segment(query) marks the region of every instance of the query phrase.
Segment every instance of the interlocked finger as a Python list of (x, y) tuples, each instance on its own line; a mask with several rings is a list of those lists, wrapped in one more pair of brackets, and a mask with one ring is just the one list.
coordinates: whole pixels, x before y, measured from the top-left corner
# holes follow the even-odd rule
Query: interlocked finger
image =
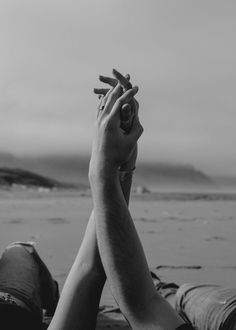
[(129, 79), (129, 75), (128, 75), (125, 77), (119, 72), (116, 70), (114, 68), (112, 72), (114, 76), (119, 82), (123, 88), (124, 91), (126, 91), (132, 88), (132, 84), (128, 81), (130, 80), (126, 78), (128, 76)]
[[(98, 108), (98, 116), (101, 110), (101, 113), (104, 109), (106, 105), (107, 100), (109, 96), (112, 92), (115, 89), (113, 88), (109, 89), (106, 89), (106, 91), (105, 95), (101, 94), (99, 94), (101, 97)], [(104, 90), (105, 92), (105, 89)]]
[(109, 91), (111, 89), (107, 88), (94, 88), (94, 93), (100, 95), (106, 95)]
[(104, 83), (108, 84), (113, 87), (114, 87), (116, 86), (118, 82), (117, 83), (117, 79), (116, 79), (109, 77), (101, 75), (100, 74), (99, 79), (100, 81)]
[(117, 84), (116, 87), (109, 91), (104, 98), (105, 104), (104, 112), (106, 113), (110, 113), (113, 107), (117, 100), (122, 94), (122, 88), (120, 84)]
[(114, 106), (111, 112), (111, 115), (117, 115), (121, 113), (119, 112), (123, 105), (130, 102), (133, 98), (134, 96), (138, 91), (138, 87), (136, 86), (122, 94), (116, 101), (114, 104)]

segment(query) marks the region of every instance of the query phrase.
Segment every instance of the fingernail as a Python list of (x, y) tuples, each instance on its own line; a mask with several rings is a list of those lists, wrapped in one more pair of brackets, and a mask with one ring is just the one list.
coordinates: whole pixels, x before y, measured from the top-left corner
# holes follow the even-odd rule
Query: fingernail
[(126, 79), (130, 79), (130, 75), (128, 74), (126, 74), (125, 77)]
[(134, 86), (133, 89), (134, 92), (137, 93), (139, 89), (138, 86)]

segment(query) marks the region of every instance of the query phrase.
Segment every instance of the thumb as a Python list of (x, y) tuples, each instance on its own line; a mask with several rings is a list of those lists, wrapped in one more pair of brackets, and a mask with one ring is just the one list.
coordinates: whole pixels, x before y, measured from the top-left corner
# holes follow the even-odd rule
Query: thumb
[(125, 122), (130, 120), (131, 114), (131, 108), (130, 104), (127, 103), (123, 105), (120, 112), (120, 118), (122, 122)]
[(131, 89), (127, 90), (124, 94), (117, 99), (113, 107), (113, 108), (110, 113), (111, 116), (115, 116), (119, 114), (120, 114), (120, 110), (123, 105), (130, 102), (131, 100), (138, 91), (138, 87), (136, 86)]

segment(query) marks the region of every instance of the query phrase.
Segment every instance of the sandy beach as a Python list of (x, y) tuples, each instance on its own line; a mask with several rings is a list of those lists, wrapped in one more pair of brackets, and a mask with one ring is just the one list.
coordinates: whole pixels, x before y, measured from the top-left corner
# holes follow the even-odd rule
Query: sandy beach
[[(185, 198), (180, 200), (151, 198), (146, 196), (140, 196), (131, 198), (130, 208), (137, 229), (144, 247), (150, 268), (154, 269), (163, 280), (174, 281), (180, 284), (188, 282), (207, 283), (217, 283), (222, 285), (234, 287), (236, 279), (235, 239), (236, 229), (236, 204), (234, 198), (226, 201), (219, 197), (215, 200), (201, 199), (194, 200)], [(91, 197), (77, 192), (46, 192), (1, 190), (0, 195), (0, 208), (1, 212), (0, 227), (0, 246), (1, 250), (9, 243), (13, 241), (34, 241), (39, 253), (58, 282), (61, 289), (80, 245), (92, 206)], [(99, 328), (109, 326), (109, 315), (118, 319), (117, 328), (124, 325), (117, 313), (104, 313)], [(101, 305), (115, 306), (115, 303), (106, 284), (101, 301)]]

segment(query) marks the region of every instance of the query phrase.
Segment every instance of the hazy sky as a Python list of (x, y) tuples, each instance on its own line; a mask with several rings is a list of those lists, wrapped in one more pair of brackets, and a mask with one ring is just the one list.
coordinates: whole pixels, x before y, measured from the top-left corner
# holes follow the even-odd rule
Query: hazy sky
[(125, 73), (129, 72), (135, 84), (139, 85), (140, 116), (145, 130), (140, 146), (140, 157), (162, 161), (168, 160), (193, 164), (209, 173), (225, 173), (236, 174), (236, 100), (235, 96), (236, 78), (236, 1), (147, 0), (0, 0), (0, 150), (11, 151), (19, 154), (56, 153), (79, 153), (90, 149), (92, 128), (98, 102), (92, 92), (93, 86), (98, 86), (97, 77), (100, 73), (109, 74), (113, 66)]

